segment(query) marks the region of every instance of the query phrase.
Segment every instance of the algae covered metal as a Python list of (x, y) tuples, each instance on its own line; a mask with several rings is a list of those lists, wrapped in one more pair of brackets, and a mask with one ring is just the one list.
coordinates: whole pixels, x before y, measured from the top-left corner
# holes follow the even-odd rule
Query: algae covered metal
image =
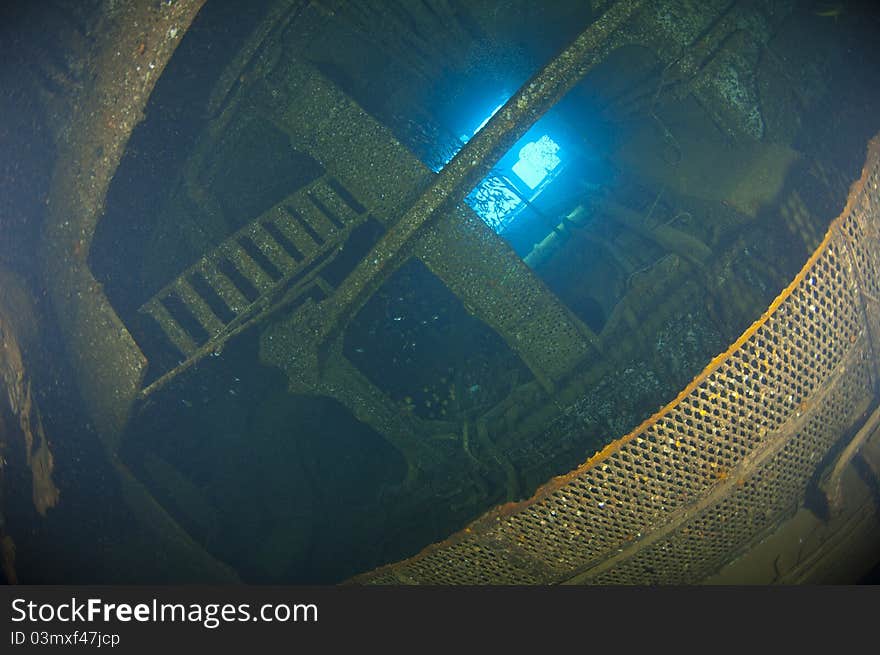
[[(401, 563), (354, 579), (363, 583), (631, 582), (645, 580), (699, 581), (779, 519), (785, 504), (801, 495), (813, 461), (865, 412), (873, 397), (869, 255), (873, 213), (852, 210), (822, 239), (829, 207), (839, 212), (848, 179), (832, 165), (794, 149), (778, 117), (799, 100), (763, 97), (770, 42), (794, 10), (792, 2), (747, 3), (619, 0), (584, 12), (569, 42), (526, 76), (473, 134), (450, 138), (424, 101), (447, 67), (465, 75), (467, 47), (479, 53), (479, 34), (491, 32), (491, 12), (479, 5), (466, 21), (453, 2), (413, 3), (411, 7), (283, 1), (271, 3), (222, 68), (199, 115), (200, 125), (141, 231), (137, 263), (110, 263), (113, 239), (95, 235), (133, 131), (147, 110), (158, 81), (202, 8), (201, 2), (134, 3), (107, 13), (89, 63), (92, 76), (72, 101), (54, 173), (40, 261), (88, 415), (105, 443), (130, 508), (189, 576), (214, 580), (237, 580), (241, 547), (223, 543), (236, 522), (224, 517), (224, 495), (205, 490), (218, 479), (245, 480), (276, 448), (293, 450), (281, 497), (260, 498), (272, 520), (318, 525), (329, 477), (308, 434), (309, 424), (283, 424), (284, 408), (329, 407), (384, 443), (383, 463), (402, 462), (402, 474), (376, 492), (377, 524), (402, 533), (440, 505), (454, 527), (484, 515), (463, 532)], [(552, 117), (576, 135), (586, 131), (577, 108), (596, 96), (602, 121), (619, 127), (600, 157), (587, 136), (571, 141), (578, 160), (611, 171), (599, 181), (563, 165), (555, 174), (571, 183), (569, 194), (514, 192), (534, 225), (497, 228), (471, 199), (488, 175), (505, 183), (498, 164), (543, 118)], [(210, 464), (190, 474), (141, 431), (209, 400), (207, 372), (221, 364), (255, 377), (282, 376), (284, 389), (259, 388), (246, 404), (239, 371), (224, 392), (251, 433), (181, 439)], [(265, 542), (268, 575), (282, 576), (307, 550), (312, 527), (273, 526)], [(366, 569), (454, 531), (431, 524), (403, 546), (376, 546)], [(260, 429), (290, 432), (237, 467), (240, 440), (260, 438)], [(397, 94), (379, 99), (367, 81), (383, 55), (392, 63), (379, 79)], [(371, 45), (371, 52), (331, 47), (332, 35)], [(867, 176), (850, 197), (850, 205), (872, 198)], [(676, 401), (631, 431), (683, 387)], [(392, 25), (400, 40), (376, 37)], [(782, 255), (772, 249), (782, 241), (795, 244)]]

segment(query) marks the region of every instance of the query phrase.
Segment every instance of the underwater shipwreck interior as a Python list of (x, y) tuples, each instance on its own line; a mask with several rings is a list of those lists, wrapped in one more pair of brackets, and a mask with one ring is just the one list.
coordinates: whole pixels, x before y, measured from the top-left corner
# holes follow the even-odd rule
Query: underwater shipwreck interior
[(880, 581), (880, 135), (880, 16), (869, 3), (778, 0), (358, 0), (56, 1), (10, 4), (2, 10), (0, 116), (0, 447), (0, 552), (5, 580), (34, 583), (485, 584), (784, 584)]

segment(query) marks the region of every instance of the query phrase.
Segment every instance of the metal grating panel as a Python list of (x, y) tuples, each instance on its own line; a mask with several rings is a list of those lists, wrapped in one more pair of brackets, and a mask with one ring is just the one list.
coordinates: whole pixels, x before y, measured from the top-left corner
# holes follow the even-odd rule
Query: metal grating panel
[(870, 377), (865, 367), (861, 367), (851, 376), (845, 376), (803, 428), (749, 478), (731, 477), (729, 493), (684, 524), (670, 537), (641, 550), (623, 564), (593, 578), (590, 583), (601, 584), (684, 584), (693, 583), (713, 573), (730, 559), (730, 555), (747, 547), (755, 535), (772, 527), (794, 507), (803, 496), (812, 471), (822, 456), (849, 425), (859, 408), (858, 399), (870, 398), (872, 390)]
[(467, 540), (453, 545), (425, 556), (399, 573), (406, 576), (396, 582), (417, 582), (423, 584), (537, 584), (541, 579), (515, 563), (509, 558), (500, 556), (494, 549), (485, 547), (474, 541)]

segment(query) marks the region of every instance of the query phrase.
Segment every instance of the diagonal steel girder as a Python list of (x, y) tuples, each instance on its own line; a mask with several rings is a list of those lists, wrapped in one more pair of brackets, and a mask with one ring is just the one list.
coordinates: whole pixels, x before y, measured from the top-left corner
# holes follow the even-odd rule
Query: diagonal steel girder
[(361, 306), (372, 281), (394, 262), (431, 218), (439, 214), (441, 208), (451, 208), (460, 203), (476, 184), (487, 175), (491, 168), (531, 127), (545, 113), (603, 58), (602, 44), (641, 6), (643, 0), (622, 0), (613, 5), (606, 13), (588, 27), (566, 48), (515, 93), (507, 102), (437, 175), (432, 184), (394, 225), (340, 286), (335, 295), (336, 315), (325, 323), (325, 336), (347, 321)]
[[(283, 83), (286, 89), (271, 88), (265, 98), (274, 122), (291, 135), (297, 147), (303, 145), (348, 186), (356, 177), (371, 179), (367, 171), (358, 177), (350, 160), (358, 160), (358, 150), (370, 151), (364, 144), (388, 140), (395, 145), (377, 153), (378, 161), (369, 162), (374, 169), (392, 168), (386, 179), (398, 175), (396, 187), (406, 180), (414, 181), (416, 197), (405, 198), (393, 193), (376, 178), (371, 184), (355, 182), (358, 198), (372, 197), (375, 201), (365, 203), (382, 213), (389, 230), (352, 272), (308, 324), (293, 329), (300, 351), (307, 340), (313, 349), (334, 340), (380, 284), (407, 257), (415, 252), (437, 273), (421, 237), (427, 237), (436, 244), (447, 245), (454, 235), (469, 241), (487, 231), (472, 226), (466, 229), (450, 228), (448, 223), (465, 224), (462, 200), (498, 160), (547, 111), (607, 54), (607, 40), (640, 7), (642, 1), (621, 1), (590, 26), (561, 53), (525, 84), (439, 174), (414, 173), (413, 168), (424, 168), (407, 152), (401, 157), (402, 146), (370, 123), (364, 112), (341, 94), (328, 89), (333, 84), (316, 82), (320, 75), (304, 67)], [(546, 389), (576, 362), (548, 367), (523, 357)], [(581, 333), (585, 348), (597, 337), (568, 312), (558, 310), (558, 323)], [(517, 268), (514, 275), (532, 286), (539, 284), (521, 261), (507, 263), (497, 274)], [(289, 111), (289, 98), (298, 96), (308, 98), (309, 109), (304, 113)], [(542, 311), (547, 303), (537, 303), (530, 313)], [(543, 299), (552, 295), (546, 290), (532, 295)], [(517, 350), (512, 338), (510, 331), (502, 336)], [(401, 206), (410, 208), (399, 217), (386, 214), (397, 214)], [(297, 360), (316, 362), (315, 354)], [(429, 237), (427, 226), (440, 227)], [(459, 246), (474, 245), (458, 241)]]

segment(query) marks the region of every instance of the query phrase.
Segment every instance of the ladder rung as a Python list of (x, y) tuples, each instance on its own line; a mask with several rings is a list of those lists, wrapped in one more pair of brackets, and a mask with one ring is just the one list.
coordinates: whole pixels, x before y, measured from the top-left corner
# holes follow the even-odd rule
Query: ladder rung
[(261, 224), (257, 223), (249, 228), (248, 232), (248, 236), (259, 249), (283, 275), (288, 275), (298, 268), (298, 262), (289, 255), (284, 249)]
[(247, 253), (236, 241), (224, 243), (221, 249), (223, 253), (235, 267), (261, 294), (269, 290), (275, 284), (270, 275), (264, 271), (256, 261), (250, 257)]
[(345, 225), (350, 225), (359, 222), (360, 216), (325, 180), (321, 180), (313, 185), (309, 191), (309, 194), (319, 201), (340, 221)]
[(215, 336), (221, 332), (225, 326), (223, 322), (214, 312), (208, 304), (198, 293), (192, 286), (185, 277), (181, 277), (174, 281), (172, 287), (182, 302), (186, 305), (190, 312), (196, 320), (206, 331), (211, 337)]
[(326, 241), (332, 239), (333, 235), (338, 229), (333, 223), (315, 204), (310, 198), (303, 194), (292, 198), (288, 205), (289, 208), (297, 212), (300, 217), (306, 222), (311, 229), (315, 231), (322, 240)]
[(220, 271), (214, 263), (206, 259), (202, 261), (196, 270), (201, 274), (206, 281), (233, 313), (238, 314), (250, 305), (250, 301), (246, 297), (225, 274)]
[(308, 258), (319, 249), (319, 246), (292, 215), (286, 210), (282, 208), (277, 208), (272, 213), (271, 222), (297, 249), (306, 258)]
[(185, 356), (190, 356), (197, 350), (198, 346), (192, 338), (174, 318), (157, 297), (154, 297), (143, 306), (141, 310), (154, 318), (174, 346)]

